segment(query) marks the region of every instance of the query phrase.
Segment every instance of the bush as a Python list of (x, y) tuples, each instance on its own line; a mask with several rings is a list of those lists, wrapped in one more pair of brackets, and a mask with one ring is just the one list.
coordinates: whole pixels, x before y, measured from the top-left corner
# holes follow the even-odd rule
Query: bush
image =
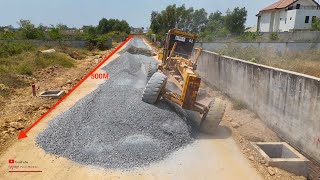
[(320, 29), (320, 18), (316, 17), (312, 19), (312, 25), (311, 29), (315, 31), (319, 31)]
[(50, 29), (52, 30), (48, 32), (49, 36), (51, 40), (61, 40), (62, 38), (62, 36), (59, 29), (57, 28), (52, 28), (54, 29)]
[(98, 38), (96, 38), (96, 44), (97, 48), (101, 50), (105, 50), (104, 44), (109, 38), (110, 40), (110, 38), (109, 34), (105, 34), (107, 35), (104, 35)]
[(254, 58), (254, 63), (259, 62), (260, 58), (261, 58), (259, 49), (253, 46), (243, 47), (232, 44), (229, 44), (227, 47), (218, 49), (217, 52), (220, 54), (229, 56), (234, 57), (241, 59), (248, 60), (253, 60)]
[(237, 37), (238, 40), (241, 41), (256, 41), (259, 37), (260, 36), (259, 33), (247, 32), (244, 33)]
[(21, 64), (19, 67), (18, 65), (17, 72), (22, 75), (27, 75), (31, 76), (33, 73), (33, 69), (30, 64)]
[(35, 46), (29, 43), (21, 42), (7, 42), (5, 43), (0, 43), (0, 57), (7, 57), (17, 55), (27, 51), (31, 51), (35, 50)]
[(86, 45), (88, 50), (92, 50), (96, 48), (100, 49), (101, 50), (105, 50), (104, 44), (107, 40), (112, 38), (117, 40), (122, 39), (128, 36), (128, 34), (124, 32), (114, 31), (110, 32), (110, 33), (98, 36), (95, 29), (92, 27), (90, 27), (87, 31), (86, 39), (87, 41), (87, 45)]
[(278, 34), (274, 32), (270, 34), (269, 38), (270, 40), (275, 41), (279, 40)]

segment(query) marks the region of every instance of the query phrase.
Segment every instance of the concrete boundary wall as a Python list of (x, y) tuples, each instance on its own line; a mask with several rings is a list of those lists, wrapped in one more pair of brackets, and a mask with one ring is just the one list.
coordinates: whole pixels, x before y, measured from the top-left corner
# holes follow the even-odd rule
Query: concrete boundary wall
[(228, 48), (230, 45), (243, 47), (243, 48), (251, 46), (258, 48), (271, 48), (275, 49), (280, 52), (291, 51), (302, 51), (314, 49), (320, 49), (320, 43), (302, 42), (197, 42), (195, 46), (197, 47), (201, 47), (206, 50), (210, 51), (214, 51), (223, 48)]
[[(209, 85), (217, 88), (233, 98), (241, 101), (247, 104), (249, 108), (255, 112), (263, 121), (281, 137), (298, 149), (317, 161), (320, 162), (320, 79), (310, 76), (271, 67), (260, 65), (242, 60), (225, 56), (221, 56), (215, 53), (207, 51), (203, 51), (198, 62), (198, 71), (203, 81)], [(195, 56), (196, 52), (195, 50), (192, 55)]]

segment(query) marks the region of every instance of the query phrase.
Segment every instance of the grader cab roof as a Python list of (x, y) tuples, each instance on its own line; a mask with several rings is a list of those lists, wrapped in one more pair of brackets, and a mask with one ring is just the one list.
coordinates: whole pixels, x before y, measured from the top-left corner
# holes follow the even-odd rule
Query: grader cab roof
[(174, 43), (177, 43), (177, 46), (174, 55), (182, 56), (182, 57), (186, 58), (190, 58), (193, 48), (197, 38), (197, 35), (192, 34), (190, 33), (184, 32), (180, 30), (176, 29), (170, 29), (167, 35), (167, 42), (166, 46), (169, 52), (170, 52), (174, 45)]

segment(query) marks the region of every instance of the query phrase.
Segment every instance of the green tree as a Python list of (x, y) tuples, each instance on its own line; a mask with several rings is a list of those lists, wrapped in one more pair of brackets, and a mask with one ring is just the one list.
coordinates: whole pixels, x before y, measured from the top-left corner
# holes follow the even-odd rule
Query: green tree
[(216, 12), (210, 14), (208, 18), (208, 23), (206, 28), (210, 30), (211, 31), (218, 31), (224, 27), (225, 25), (225, 19), (221, 12), (220, 11), (216, 11)]
[(97, 27), (97, 33), (100, 34), (106, 34), (112, 31), (116, 31), (125, 32), (128, 34), (129, 34), (131, 29), (130, 28), (129, 24), (124, 20), (121, 21), (117, 19), (110, 19), (102, 18), (99, 22), (98, 26)]
[(57, 24), (56, 28), (58, 28), (60, 30), (67, 30), (70, 28), (68, 26), (61, 23), (60, 23), (58, 24)]
[(48, 32), (50, 33), (48, 33), (51, 40), (61, 40), (62, 38), (62, 34), (61, 36), (60, 29), (58, 28), (53, 28)]
[(247, 10), (244, 8), (235, 7), (233, 11), (228, 10), (226, 15), (225, 18), (225, 25), (226, 29), (232, 33), (232, 34), (239, 35), (245, 31), (245, 25), (247, 14)]
[(151, 16), (151, 21), (150, 28), (154, 33), (158, 34), (162, 32), (161, 21), (161, 17), (160, 13), (156, 12), (157, 11), (152, 11)]
[(191, 29), (191, 26), (193, 18), (194, 9), (191, 7), (188, 9), (187, 10), (184, 4), (181, 6), (176, 8), (176, 14), (175, 12), (176, 19), (176, 23), (175, 27), (182, 30), (187, 31)]
[(91, 26), (87, 28), (85, 32), (86, 39), (90, 41), (96, 39), (98, 36), (97, 29), (95, 27)]
[(24, 37), (24, 38), (29, 39), (40, 39), (45, 37), (44, 32), (44, 26), (40, 25), (39, 25), (38, 29), (34, 24), (32, 24), (30, 20), (20, 20), (18, 23), (20, 27), (20, 31), (21, 31)]
[[(151, 20), (150, 29), (152, 32), (157, 34), (161, 36), (164, 36), (166, 32), (170, 29), (174, 28), (178, 28), (188, 32), (192, 31), (192, 27), (195, 32), (200, 30), (205, 22), (206, 18), (206, 13), (204, 9), (198, 10), (196, 15), (194, 18), (194, 10), (191, 6), (189, 9), (186, 9), (185, 5), (178, 7), (174, 4), (166, 7), (166, 9), (160, 12), (153, 11), (151, 14)], [(195, 25), (193, 25), (192, 21), (197, 21), (197, 22), (199, 26)]]
[(222, 37), (226, 37), (229, 33), (225, 26), (225, 17), (220, 11), (216, 11), (216, 12), (210, 14), (208, 18), (208, 22), (203, 32), (201, 33), (200, 34), (201, 39), (207, 41), (212, 41), (217, 39), (218, 38)]
[(245, 25), (247, 14), (247, 10), (244, 8), (235, 7), (233, 11), (228, 10), (225, 15), (218, 11), (211, 13), (208, 17), (208, 13), (203, 8), (194, 10), (191, 6), (188, 10), (184, 5), (178, 7), (174, 4), (166, 7), (166, 9), (160, 12), (153, 11), (151, 14), (151, 22), (150, 27), (151, 33), (154, 33), (158, 35), (158, 38), (163, 39), (167, 31), (172, 28), (178, 28), (183, 30), (187, 32), (191, 32), (199, 35), (204, 40), (213, 40), (224, 37), (228, 36), (229, 34), (238, 35), (242, 34), (245, 30)]
[(97, 29), (100, 34), (105, 34), (111, 31), (112, 30), (112, 26), (111, 28), (109, 21), (105, 18), (102, 18), (99, 22)]
[(116, 24), (112, 27), (112, 31), (117, 31), (124, 32), (128, 34), (130, 33), (131, 29), (128, 23), (126, 22), (128, 21), (123, 20), (119, 21), (119, 19)]
[(199, 33), (204, 31), (208, 21), (207, 17), (207, 13), (204, 8), (197, 10), (194, 11), (193, 16), (191, 28), (191, 32), (194, 33), (198, 34)]

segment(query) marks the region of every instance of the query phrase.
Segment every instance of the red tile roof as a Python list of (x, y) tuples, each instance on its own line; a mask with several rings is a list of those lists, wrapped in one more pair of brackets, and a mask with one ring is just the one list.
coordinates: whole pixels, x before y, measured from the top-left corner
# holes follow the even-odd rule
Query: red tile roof
[(279, 0), (279, 1), (261, 10), (262, 11), (266, 11), (278, 9), (282, 9), (287, 7), (291, 4), (295, 2), (297, 0)]

